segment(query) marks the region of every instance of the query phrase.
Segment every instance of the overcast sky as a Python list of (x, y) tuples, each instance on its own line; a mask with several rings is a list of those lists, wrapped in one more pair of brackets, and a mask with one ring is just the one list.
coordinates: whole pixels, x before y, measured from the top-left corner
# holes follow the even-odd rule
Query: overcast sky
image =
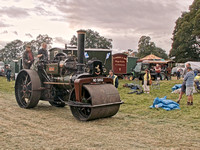
[(150, 36), (153, 42), (155, 42), (156, 46), (163, 48), (168, 53), (171, 47), (171, 42), (172, 34), (177, 18), (180, 17), (183, 11), (188, 11), (189, 6), (192, 4), (193, 0), (0, 0), (0, 48), (2, 48), (6, 43), (16, 39), (19, 39), (23, 41), (30, 41), (40, 34), (47, 34), (54, 39), (53, 46), (62, 47), (64, 48), (64, 43), (69, 43), (72, 36), (77, 34), (76, 31), (80, 29), (91, 29), (100, 33), (101, 36), (113, 39), (113, 49), (120, 51), (130, 49), (137, 50), (138, 46), (138, 42), (141, 36)]

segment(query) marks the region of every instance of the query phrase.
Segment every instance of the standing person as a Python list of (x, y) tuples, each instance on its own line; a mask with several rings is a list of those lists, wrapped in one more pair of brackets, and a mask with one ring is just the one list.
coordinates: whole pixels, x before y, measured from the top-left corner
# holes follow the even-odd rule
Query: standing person
[(114, 74), (113, 70), (110, 70), (109, 72), (109, 76), (108, 77), (113, 79), (113, 84), (117, 89), (118, 87), (118, 83), (119, 85), (118, 81), (118, 77), (115, 75)]
[(167, 80), (171, 80), (171, 67), (169, 65), (166, 70), (167, 78)]
[(156, 80), (157, 80), (159, 76), (161, 81), (162, 80), (161, 71), (161, 66), (158, 64), (157, 63), (155, 68), (156, 74)]
[(177, 76), (177, 80), (179, 80), (181, 75), (180, 74), (180, 70), (179, 68), (176, 74)]
[[(186, 82), (184, 80), (181, 87), (181, 89), (177, 103), (180, 103), (181, 98), (182, 100), (182, 95), (184, 94), (186, 89), (186, 84), (185, 86)], [(183, 76), (185, 76), (187, 72), (187, 68), (192, 66), (189, 64), (191, 63), (188, 63), (187, 62), (186, 67), (183, 72)]]
[(195, 74), (194, 76), (194, 70), (193, 72), (191, 67), (188, 67), (187, 69), (187, 73), (185, 77), (184, 76), (184, 80), (186, 83), (186, 95), (188, 98), (187, 105), (193, 105), (193, 86)]
[(6, 73), (7, 81), (10, 82), (11, 74), (11, 70), (9, 66), (6, 66)]
[(149, 81), (151, 80), (151, 76), (148, 69), (146, 69), (145, 72), (145, 74), (143, 78), (143, 82), (142, 85), (143, 83), (144, 93), (148, 93), (149, 95), (150, 91), (149, 84), (150, 86)]
[(47, 45), (44, 41), (44, 43), (42, 43), (42, 50), (41, 48), (38, 52), (37, 58), (38, 56), (39, 60), (49, 61), (48, 60), (48, 54), (47, 49)]
[(30, 69), (30, 68), (34, 61), (34, 58), (33, 54), (31, 50), (31, 46), (30, 45), (26, 45), (26, 50), (23, 54), (23, 68), (26, 69)]

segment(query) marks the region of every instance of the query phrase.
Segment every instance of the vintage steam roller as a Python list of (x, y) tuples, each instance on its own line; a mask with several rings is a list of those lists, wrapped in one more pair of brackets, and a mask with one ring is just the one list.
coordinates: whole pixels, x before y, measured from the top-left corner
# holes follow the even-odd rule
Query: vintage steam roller
[(24, 69), (20, 71), (17, 77), (15, 85), (15, 94), (18, 105), (23, 108), (32, 108), (36, 106), (40, 100), (48, 101), (53, 106), (60, 107), (64, 107), (66, 104), (69, 105), (72, 113), (75, 118), (82, 121), (87, 121), (106, 117), (110, 117), (114, 115), (118, 112), (120, 106), (123, 102), (121, 100), (117, 89), (112, 84), (113, 80), (103, 75), (104, 68), (101, 61), (94, 59), (90, 60), (86, 63), (84, 63), (84, 50), (85, 32), (86, 31), (82, 30), (77, 31), (78, 35), (78, 62), (76, 57), (72, 55), (67, 55), (64, 53), (58, 53), (51, 62), (45, 60), (41, 60), (36, 63), (34, 69)]

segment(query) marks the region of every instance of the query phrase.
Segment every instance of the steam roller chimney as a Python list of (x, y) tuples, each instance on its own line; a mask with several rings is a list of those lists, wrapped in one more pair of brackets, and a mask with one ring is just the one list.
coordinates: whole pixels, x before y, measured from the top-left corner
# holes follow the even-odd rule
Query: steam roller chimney
[(77, 41), (78, 43), (77, 42), (78, 48), (77, 54), (78, 60), (78, 72), (80, 73), (84, 71), (83, 68), (84, 63), (83, 65), (84, 60), (85, 56), (84, 58), (85, 46), (85, 37), (86, 31), (84, 30), (79, 30), (77, 31), (78, 37)]

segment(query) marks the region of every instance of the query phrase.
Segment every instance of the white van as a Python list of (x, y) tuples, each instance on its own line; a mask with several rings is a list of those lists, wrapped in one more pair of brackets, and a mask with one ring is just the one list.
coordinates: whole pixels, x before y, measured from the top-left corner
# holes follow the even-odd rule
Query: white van
[(5, 72), (4, 71), (4, 64), (5, 66), (4, 62), (0, 61), (0, 76), (4, 76)]

